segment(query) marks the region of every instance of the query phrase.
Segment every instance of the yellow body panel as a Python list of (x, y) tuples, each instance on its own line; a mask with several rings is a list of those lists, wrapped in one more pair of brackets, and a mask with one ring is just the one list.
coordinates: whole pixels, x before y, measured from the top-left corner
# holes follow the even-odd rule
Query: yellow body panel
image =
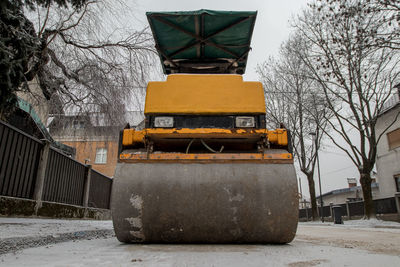
[(281, 129), (271, 130), (263, 129), (231, 129), (209, 128), (203, 128), (193, 129), (185, 128), (179, 129), (173, 128), (169, 129), (161, 128), (149, 128), (138, 131), (134, 129), (125, 129), (123, 132), (123, 140), (122, 142), (124, 146), (134, 146), (137, 144), (145, 142), (145, 137), (172, 138), (247, 138), (251, 138), (257, 136), (266, 136), (269, 142), (277, 145), (286, 146), (288, 143), (287, 129)]
[(197, 154), (173, 153), (155, 153), (151, 154), (143, 153), (138, 154), (128, 153), (122, 153), (120, 156), (120, 162), (165, 162), (177, 161), (181, 162), (190, 161), (190, 162), (194, 161), (198, 162), (205, 161), (219, 162), (220, 161), (228, 162), (241, 160), (258, 162), (262, 161), (266, 163), (287, 163), (287, 161), (292, 161), (293, 157), (291, 153), (271, 153), (267, 154), (259, 153), (229, 153)]
[(265, 114), (265, 106), (264, 91), (260, 82), (244, 82), (241, 75), (230, 75), (208, 74), (197, 75), (181, 74), (168, 75), (166, 82), (148, 82), (144, 114), (148, 114), (251, 114)]

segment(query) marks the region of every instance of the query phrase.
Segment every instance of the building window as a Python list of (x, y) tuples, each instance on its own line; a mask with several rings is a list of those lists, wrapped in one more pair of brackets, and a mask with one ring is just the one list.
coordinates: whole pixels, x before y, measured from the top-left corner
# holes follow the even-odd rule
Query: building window
[(84, 121), (74, 120), (73, 121), (69, 121), (65, 122), (64, 127), (64, 129), (71, 129), (69, 128), (76, 129), (83, 129), (85, 125)]
[(74, 120), (73, 123), (73, 128), (76, 129), (83, 129), (84, 127), (84, 123), (85, 122), (81, 121)]
[(400, 174), (395, 176), (394, 177), (396, 185), (396, 191), (399, 192), (400, 192)]
[(389, 146), (389, 150), (396, 149), (394, 148), (400, 147), (400, 128), (397, 129), (391, 132), (387, 133), (388, 142)]
[(96, 154), (95, 163), (98, 164), (106, 164), (107, 162), (107, 149), (105, 148), (97, 148), (96, 150)]

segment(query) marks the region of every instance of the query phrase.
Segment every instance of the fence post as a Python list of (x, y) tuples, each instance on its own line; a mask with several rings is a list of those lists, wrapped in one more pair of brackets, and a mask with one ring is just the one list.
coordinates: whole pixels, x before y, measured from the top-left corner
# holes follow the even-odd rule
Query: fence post
[(40, 157), (38, 167), (34, 192), (33, 198), (36, 202), (35, 209), (36, 216), (39, 209), (42, 205), (42, 199), (44, 183), (46, 171), (48, 163), (48, 159), (50, 148), (50, 142), (46, 139), (42, 140), (43, 144), (40, 154)]
[(400, 216), (400, 192), (396, 192), (395, 195), (395, 199), (397, 211), (399, 218)]
[(348, 220), (351, 220), (351, 217), (349, 204), (349, 200), (346, 200), (346, 207)]
[(308, 212), (307, 202), (304, 198), (304, 207), (306, 214), (306, 220), (308, 223), (309, 219)]
[(87, 207), (88, 207), (89, 196), (90, 188), (91, 175), (92, 165), (86, 165), (86, 174), (84, 188), (83, 201), (82, 206), (86, 208)]

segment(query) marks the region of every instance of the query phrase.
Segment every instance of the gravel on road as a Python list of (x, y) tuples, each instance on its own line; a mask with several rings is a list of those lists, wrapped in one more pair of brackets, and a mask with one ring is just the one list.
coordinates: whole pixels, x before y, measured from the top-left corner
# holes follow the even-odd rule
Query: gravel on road
[(0, 217), (0, 255), (32, 247), (46, 246), (52, 244), (76, 240), (88, 240), (93, 239), (113, 237), (114, 233), (111, 221), (83, 220), (70, 220), (50, 219), (28, 218), (12, 218)]

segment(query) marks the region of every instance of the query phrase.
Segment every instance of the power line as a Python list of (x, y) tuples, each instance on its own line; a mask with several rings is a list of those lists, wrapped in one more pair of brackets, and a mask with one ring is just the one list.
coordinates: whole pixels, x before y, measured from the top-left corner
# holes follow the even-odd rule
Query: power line
[(321, 149), (320, 150), (325, 153), (333, 154), (345, 157), (348, 157), (348, 155), (346, 154), (335, 152), (325, 150)]
[(352, 165), (344, 168), (339, 169), (324, 173), (324, 175), (330, 174), (342, 171), (348, 169), (353, 168), (356, 166)]

